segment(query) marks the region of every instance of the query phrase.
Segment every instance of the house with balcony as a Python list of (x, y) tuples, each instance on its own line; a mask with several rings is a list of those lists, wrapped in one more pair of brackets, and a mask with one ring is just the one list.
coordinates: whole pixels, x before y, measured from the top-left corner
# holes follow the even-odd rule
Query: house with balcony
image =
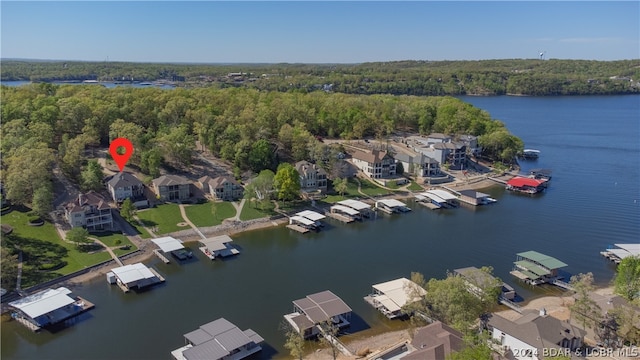
[(404, 172), (419, 177), (436, 177), (441, 176), (440, 165), (436, 160), (420, 153), (414, 156), (402, 153), (394, 155), (395, 160), (403, 165)]
[(203, 190), (211, 195), (215, 200), (234, 201), (242, 198), (243, 196), (244, 188), (239, 183), (229, 176), (223, 176), (212, 178), (205, 176), (198, 180), (201, 185)]
[(323, 192), (327, 192), (327, 175), (326, 171), (317, 165), (310, 163), (307, 161), (300, 161), (295, 164), (295, 167), (299, 174), (300, 183), (302, 191), (307, 192), (311, 192), (319, 190)]
[(376, 179), (392, 177), (396, 175), (396, 161), (388, 152), (380, 150), (363, 151), (357, 150), (352, 154), (352, 161), (354, 165), (364, 173), (371, 178)]
[(65, 216), (71, 227), (83, 227), (90, 231), (96, 231), (113, 230), (113, 219), (111, 209), (106, 199), (98, 193), (91, 191), (84, 194), (80, 194), (77, 199), (69, 203), (65, 207)]
[(152, 181), (154, 192), (160, 200), (167, 201), (181, 201), (189, 199), (191, 196), (191, 181), (184, 177), (176, 175), (164, 175), (157, 178)]
[(107, 188), (113, 200), (117, 203), (121, 203), (127, 198), (133, 201), (144, 200), (144, 184), (132, 174), (127, 172), (119, 172), (110, 179), (107, 183)]

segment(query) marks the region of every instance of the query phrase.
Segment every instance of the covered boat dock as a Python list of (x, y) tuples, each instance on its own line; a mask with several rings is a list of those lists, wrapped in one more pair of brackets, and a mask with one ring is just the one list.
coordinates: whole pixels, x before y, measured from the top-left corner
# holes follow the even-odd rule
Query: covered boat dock
[(488, 194), (473, 190), (462, 190), (458, 193), (460, 193), (459, 201), (475, 206), (481, 205), (485, 205), (497, 202), (498, 201), (492, 198)]
[(524, 177), (517, 176), (507, 182), (506, 189), (512, 191), (534, 194), (540, 192), (544, 190), (546, 184), (546, 180), (535, 179)]
[(337, 202), (337, 204), (349, 207), (353, 209), (358, 211), (364, 217), (370, 217), (371, 215), (371, 205), (368, 204), (361, 201), (351, 199), (348, 199)]
[(406, 206), (406, 204), (398, 200), (394, 199), (384, 199), (375, 201), (375, 207), (380, 210), (386, 213), (390, 214), (394, 213), (407, 212), (412, 210)]
[(226, 257), (239, 254), (240, 252), (230, 244), (234, 240), (227, 235), (218, 236), (199, 240), (199, 242), (202, 246), (199, 248), (209, 259), (213, 260), (217, 257)]
[(537, 285), (545, 283), (553, 283), (561, 278), (558, 273), (558, 269), (568, 266), (567, 264), (555, 258), (533, 251), (528, 251), (517, 254), (517, 259), (514, 263), (514, 269), (510, 273), (514, 276), (532, 285)]
[(617, 264), (618, 264), (624, 259), (631, 256), (640, 256), (640, 243), (636, 243), (634, 244), (614, 244), (615, 248), (611, 247), (606, 250), (601, 252), (601, 255)]
[(161, 253), (167, 254), (171, 254), (181, 260), (185, 259), (192, 256), (190, 252), (185, 250), (182, 240), (177, 239), (170, 236), (166, 236), (168, 237), (155, 238), (151, 240), (154, 243), (160, 248), (161, 254), (158, 250), (154, 250), (154, 253), (162, 260), (166, 263), (169, 263), (169, 260)]
[(293, 301), (294, 308), (293, 312), (284, 316), (285, 320), (298, 332), (305, 338), (310, 338), (322, 333), (321, 324), (330, 321), (339, 328), (342, 328), (350, 325), (349, 321), (352, 310), (345, 302), (331, 291), (327, 290), (322, 292), (309, 295), (304, 298)]
[(435, 190), (430, 190), (425, 192), (424, 194), (429, 194), (437, 197), (444, 200), (449, 207), (457, 207), (458, 205), (458, 197), (444, 190), (437, 189)]
[(140, 289), (166, 281), (163, 277), (152, 268), (150, 268), (141, 263), (134, 263), (136, 264), (126, 265), (121, 267), (113, 268), (107, 275), (107, 281), (111, 284), (116, 283), (124, 292), (128, 292), (133, 288)]
[(331, 206), (330, 211), (331, 216), (334, 217), (338, 215), (337, 219), (344, 222), (348, 223), (353, 221), (362, 219), (360, 212), (354, 209), (340, 204), (335, 205)]
[(421, 297), (426, 295), (426, 291), (417, 284), (406, 278), (402, 278), (385, 282), (384, 283), (374, 284), (372, 293), (363, 299), (384, 314), (387, 318), (391, 319), (399, 317), (405, 314), (402, 309), (406, 304), (418, 301)]

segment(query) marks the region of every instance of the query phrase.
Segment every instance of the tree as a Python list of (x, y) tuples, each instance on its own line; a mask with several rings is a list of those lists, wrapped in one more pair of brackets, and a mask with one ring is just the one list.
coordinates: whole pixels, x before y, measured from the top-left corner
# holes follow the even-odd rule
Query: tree
[(162, 163), (162, 155), (159, 149), (154, 147), (148, 150), (142, 152), (141, 159), (141, 164), (140, 164), (142, 171), (148, 174), (154, 178), (160, 176), (160, 166)]
[(67, 232), (66, 236), (66, 240), (70, 242), (75, 243), (77, 247), (93, 242), (89, 238), (89, 234), (87, 230), (81, 227), (75, 227)]
[(136, 208), (130, 198), (126, 198), (123, 202), (120, 209), (120, 213), (123, 218), (128, 222), (132, 222), (136, 213)]
[(274, 180), (275, 174), (270, 170), (262, 170), (256, 177), (252, 179), (250, 183), (245, 187), (245, 197), (251, 200), (256, 198), (261, 205), (261, 208), (264, 202), (268, 202), (271, 198), (271, 195), (274, 190)]
[(3, 289), (11, 289), (15, 288), (16, 284), (16, 279), (18, 272), (18, 254), (12, 254), (6, 247), (2, 246), (0, 249), (0, 270), (2, 274), (0, 281)]
[(332, 357), (334, 360), (337, 358), (339, 350), (338, 348), (337, 337), (339, 330), (338, 326), (330, 319), (319, 324), (319, 326), (322, 330), (323, 336), (321, 336), (321, 341), (325, 344), (329, 346), (331, 353)]
[(606, 348), (615, 348), (619, 347), (619, 339), (618, 332), (620, 327), (619, 326), (618, 321), (614, 313), (607, 313), (603, 318), (598, 326), (593, 330), (597, 336)]
[(249, 166), (251, 170), (257, 173), (272, 166), (273, 154), (271, 148), (271, 146), (267, 140), (261, 139), (254, 143), (251, 147), (249, 155)]
[(51, 183), (46, 183), (36, 189), (33, 196), (32, 205), (32, 210), (38, 214), (42, 218), (46, 217), (53, 209), (53, 191)]
[(635, 346), (640, 345), (640, 329), (637, 325), (640, 321), (640, 312), (636, 311), (633, 307), (627, 306), (617, 306), (609, 311), (615, 319), (617, 326), (617, 335), (625, 342)]
[(289, 352), (289, 353), (293, 358), (301, 360), (303, 359), (304, 353), (305, 341), (302, 335), (290, 327), (291, 326), (286, 325), (286, 334), (285, 332), (286, 340), (284, 346)]
[[(36, 190), (42, 187), (51, 186), (51, 180), (54, 157), (51, 149), (47, 148), (46, 144), (38, 142), (34, 143), (29, 141), (15, 150), (11, 156), (5, 158), (6, 170), (4, 174), (4, 178), (6, 189), (6, 197), (15, 204), (26, 205), (32, 204), (34, 194)], [(45, 200), (47, 197), (41, 197), (40, 200)]]
[(601, 321), (601, 314), (602, 310), (598, 304), (588, 295), (594, 291), (593, 280), (593, 274), (589, 272), (585, 274), (582, 273), (571, 277), (570, 282), (576, 293), (574, 302), (569, 308), (573, 317), (582, 324), (582, 327), (586, 329), (588, 324), (593, 329), (598, 328)]
[(463, 278), (449, 273), (446, 278), (442, 280), (432, 279), (427, 283), (427, 291), (426, 300), (429, 305), (429, 312), (432, 317), (450, 325), (463, 333), (468, 333), (472, 324), (476, 321), (483, 312), (483, 308), (481, 300), (476, 296), (467, 290), (467, 286)]
[(103, 186), (102, 182), (104, 175), (102, 167), (97, 160), (89, 160), (85, 169), (81, 172), (82, 187), (81, 185), (83, 191), (87, 191), (92, 190), (96, 191), (100, 190)]
[(629, 301), (635, 301), (636, 299), (640, 299), (640, 256), (632, 256), (622, 259), (617, 268), (617, 273), (614, 280), (615, 292)]
[(465, 336), (464, 338), (465, 346), (459, 351), (453, 352), (446, 357), (447, 360), (493, 360), (492, 350), (489, 344), (488, 334), (483, 333), (479, 336)]
[(295, 168), (289, 163), (281, 163), (278, 167), (277, 171), (274, 177), (274, 186), (278, 194), (278, 198), (284, 202), (288, 200), (294, 200), (300, 196), (300, 187), (299, 174)]
[(187, 125), (184, 124), (174, 128), (166, 134), (159, 138), (159, 142), (166, 151), (165, 153), (167, 158), (176, 165), (185, 167), (191, 164), (192, 156), (195, 149), (195, 140), (193, 136), (189, 131)]
[[(405, 173), (405, 170), (402, 162), (398, 161), (397, 163), (396, 161), (396, 173), (397, 175), (401, 175)], [(409, 170), (411, 169), (406, 169)]]
[(348, 179), (346, 178), (337, 178), (333, 180), (333, 186), (334, 190), (340, 194), (342, 196), (344, 196), (344, 194), (348, 188)]

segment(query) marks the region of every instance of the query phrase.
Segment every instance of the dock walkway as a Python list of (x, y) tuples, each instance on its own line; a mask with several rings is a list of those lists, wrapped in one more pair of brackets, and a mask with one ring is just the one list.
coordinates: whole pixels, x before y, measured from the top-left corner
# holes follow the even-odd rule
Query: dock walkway
[(154, 254), (166, 264), (169, 264), (170, 262), (170, 260), (161, 253), (158, 249), (154, 249), (153, 252)]
[(304, 234), (305, 233), (309, 232), (310, 230), (301, 226), (294, 224), (290, 224), (286, 226), (286, 227), (295, 231), (297, 231)]
[(514, 302), (505, 298), (506, 297), (500, 296), (499, 299), (499, 303), (504, 305), (519, 313), (522, 313), (522, 310), (520, 306)]
[(560, 280), (556, 279), (552, 282), (552, 284), (565, 289), (567, 290), (571, 290), (573, 291), (574, 289), (570, 284)]

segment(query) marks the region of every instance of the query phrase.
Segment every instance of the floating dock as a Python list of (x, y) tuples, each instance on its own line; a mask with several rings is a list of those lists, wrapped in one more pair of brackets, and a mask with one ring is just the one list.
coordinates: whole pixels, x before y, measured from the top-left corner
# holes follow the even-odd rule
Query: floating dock
[(169, 264), (170, 262), (170, 260), (161, 253), (158, 249), (154, 249), (153, 252), (156, 256), (166, 264)]
[(310, 231), (309, 229), (295, 224), (290, 224), (285, 226), (290, 229), (304, 234)]
[(631, 256), (640, 256), (640, 244), (635, 244), (614, 244), (615, 247), (610, 247), (606, 250), (599, 253), (603, 256), (618, 265), (624, 258)]

